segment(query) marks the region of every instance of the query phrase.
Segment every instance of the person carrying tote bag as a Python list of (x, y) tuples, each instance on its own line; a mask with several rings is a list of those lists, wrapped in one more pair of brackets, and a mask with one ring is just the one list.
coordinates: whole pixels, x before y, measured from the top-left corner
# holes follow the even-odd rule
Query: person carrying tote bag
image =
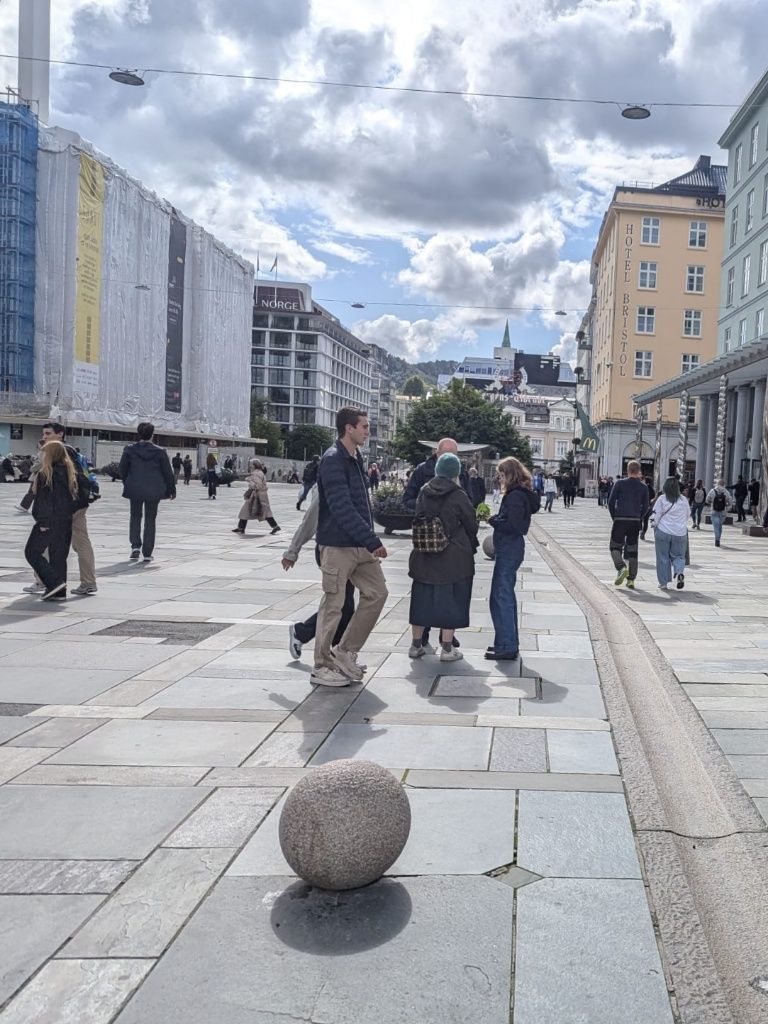
[(679, 483), (676, 477), (669, 477), (664, 484), (662, 490), (654, 505), (651, 521), (654, 531), (657, 576), (659, 589), (666, 590), (675, 574), (677, 589), (683, 589), (685, 582), (685, 561), (688, 533), (688, 522), (691, 510), (688, 500), (681, 494)]

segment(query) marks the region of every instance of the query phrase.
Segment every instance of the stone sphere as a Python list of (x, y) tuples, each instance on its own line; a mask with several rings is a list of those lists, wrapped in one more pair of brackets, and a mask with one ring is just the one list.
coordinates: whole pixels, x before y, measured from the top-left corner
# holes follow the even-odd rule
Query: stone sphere
[(374, 763), (351, 759), (330, 762), (316, 769), (299, 781), (286, 799), (279, 821), (279, 842), (286, 860), (300, 878), (321, 889), (342, 890), (362, 887), (379, 879), (398, 858), (409, 836), (411, 821), (410, 805), (404, 787), (389, 771)]
[(482, 540), (482, 549), (485, 555), (490, 559), (495, 559), (494, 539), (493, 534), (489, 534)]

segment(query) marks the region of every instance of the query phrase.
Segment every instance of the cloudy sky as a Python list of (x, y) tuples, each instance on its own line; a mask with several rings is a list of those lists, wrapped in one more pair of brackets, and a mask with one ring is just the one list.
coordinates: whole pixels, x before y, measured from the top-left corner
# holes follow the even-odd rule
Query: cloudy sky
[[(514, 346), (573, 356), (573, 332), (589, 299), (588, 264), (603, 211), (615, 185), (623, 180), (660, 182), (688, 169), (701, 152), (723, 159), (716, 145), (731, 109), (655, 108), (650, 119), (634, 123), (619, 117), (619, 106), (507, 100), (235, 81), (149, 72), (145, 89), (113, 85), (103, 71), (74, 67), (52, 68), (51, 122), (76, 131), (235, 249), (263, 266), (279, 254), (281, 278), (310, 281), (314, 295), (360, 335), (412, 360), (486, 353), (502, 333), (506, 312), (478, 307), (508, 307)], [(509, 93), (653, 103), (665, 101), (739, 103), (765, 69), (765, 0), (450, 0), (147, 0), (53, 0), (52, 57), (134, 69), (178, 69), (477, 92)], [(15, 54), (18, 0), (0, 0), (0, 52)], [(0, 59), (0, 86), (16, 84), (15, 61)], [(566, 319), (553, 316), (555, 307), (571, 311)]]

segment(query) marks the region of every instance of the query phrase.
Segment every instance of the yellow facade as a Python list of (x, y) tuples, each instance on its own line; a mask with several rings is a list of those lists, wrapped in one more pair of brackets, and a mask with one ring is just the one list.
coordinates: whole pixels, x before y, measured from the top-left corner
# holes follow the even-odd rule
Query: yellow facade
[[(592, 326), (592, 369), (591, 420), (596, 425), (607, 420), (630, 420), (634, 418), (632, 395), (679, 374), (687, 367), (707, 362), (716, 355), (720, 284), (720, 265), (723, 249), (724, 199), (659, 193), (640, 188), (618, 188), (605, 216), (593, 257), (593, 292), (596, 302)], [(670, 423), (678, 420), (679, 402), (664, 402), (663, 417)]]

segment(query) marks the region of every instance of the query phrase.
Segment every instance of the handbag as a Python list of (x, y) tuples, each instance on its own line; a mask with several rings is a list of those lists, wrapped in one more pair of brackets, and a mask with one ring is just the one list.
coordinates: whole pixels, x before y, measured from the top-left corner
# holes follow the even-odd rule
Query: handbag
[(414, 550), (423, 553), (440, 553), (446, 550), (450, 542), (442, 520), (439, 516), (432, 516), (420, 515), (414, 519), (412, 526), (412, 542)]

